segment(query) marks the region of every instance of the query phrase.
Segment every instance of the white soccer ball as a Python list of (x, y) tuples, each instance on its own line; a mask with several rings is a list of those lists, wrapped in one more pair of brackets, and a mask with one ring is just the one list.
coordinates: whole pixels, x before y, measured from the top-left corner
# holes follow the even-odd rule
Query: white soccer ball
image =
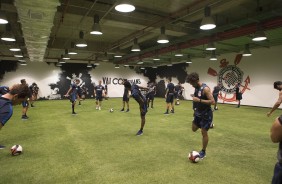
[(22, 153), (23, 149), (21, 145), (15, 145), (11, 147), (11, 154), (14, 156), (20, 155)]
[(108, 111), (112, 113), (113, 111), (114, 113), (114, 109), (112, 108)]
[(211, 123), (210, 128), (214, 128), (215, 124), (214, 126), (214, 123)]
[(196, 151), (191, 151), (188, 155), (188, 159), (193, 163), (198, 163), (200, 160), (200, 156), (198, 152)]

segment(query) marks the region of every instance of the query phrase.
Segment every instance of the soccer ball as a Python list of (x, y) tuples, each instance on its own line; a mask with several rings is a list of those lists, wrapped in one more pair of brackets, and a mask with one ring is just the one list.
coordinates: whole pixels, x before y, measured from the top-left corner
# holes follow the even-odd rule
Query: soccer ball
[(210, 128), (214, 128), (215, 124), (214, 126), (214, 123), (211, 123)]
[(112, 108), (108, 111), (112, 113), (113, 111), (114, 113), (114, 109)]
[(200, 161), (200, 156), (198, 152), (196, 151), (192, 151), (188, 154), (188, 158), (192, 163), (196, 163)]
[(15, 145), (11, 147), (11, 154), (14, 156), (20, 155), (22, 153), (23, 149), (21, 145)]

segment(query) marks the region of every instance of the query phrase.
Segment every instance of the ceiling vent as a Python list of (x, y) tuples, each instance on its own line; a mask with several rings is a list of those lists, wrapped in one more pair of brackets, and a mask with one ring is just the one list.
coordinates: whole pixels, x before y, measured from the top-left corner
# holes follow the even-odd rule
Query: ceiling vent
[(38, 12), (30, 10), (28, 12), (28, 17), (31, 19), (42, 20), (44, 15), (43, 14), (42, 12)]

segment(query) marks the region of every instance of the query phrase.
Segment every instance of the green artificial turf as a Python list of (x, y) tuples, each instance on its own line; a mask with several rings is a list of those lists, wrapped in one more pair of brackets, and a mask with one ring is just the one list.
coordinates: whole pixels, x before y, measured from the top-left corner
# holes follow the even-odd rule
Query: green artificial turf
[[(154, 109), (149, 109), (146, 118), (146, 125), (142, 136), (134, 136), (140, 127), (139, 108), (134, 100), (130, 98), (130, 113), (121, 113), (122, 98), (111, 98), (103, 102), (102, 111), (95, 110), (95, 103), (93, 99), (84, 100), (81, 106), (76, 106), (77, 116), (71, 116), (71, 104), (68, 100), (37, 101), (34, 108), (30, 108), (28, 112), (29, 119), (25, 121), (21, 120), (21, 106), (15, 106), (13, 116), (0, 132), (0, 144), (7, 145), (6, 149), (0, 150), (0, 183), (6, 184), (17, 183), (39, 184), (50, 183), (85, 183), (106, 184), (110, 183), (131, 184), (155, 183), (162, 184), (185, 184), (189, 183), (198, 184), (236, 184), (240, 183), (257, 184), (271, 183), (278, 145), (272, 143), (269, 137), (269, 130), (275, 117), (280, 114), (282, 110), (278, 110), (269, 118), (265, 116), (269, 109), (254, 107), (247, 107), (235, 108), (235, 105), (219, 104), (219, 110), (214, 112), (214, 118), (215, 128), (209, 131), (210, 141), (207, 150), (207, 157), (201, 162), (194, 164), (188, 161), (187, 156), (190, 150), (201, 150), (201, 131), (195, 133), (191, 131), (192, 111), (191, 101), (181, 101), (180, 105), (175, 107), (175, 114), (165, 115), (165, 100), (160, 98), (155, 99)], [(18, 156), (11, 156), (9, 148), (15, 144), (22, 145), (24, 152)], [(110, 113), (109, 108), (114, 108), (114, 112)]]

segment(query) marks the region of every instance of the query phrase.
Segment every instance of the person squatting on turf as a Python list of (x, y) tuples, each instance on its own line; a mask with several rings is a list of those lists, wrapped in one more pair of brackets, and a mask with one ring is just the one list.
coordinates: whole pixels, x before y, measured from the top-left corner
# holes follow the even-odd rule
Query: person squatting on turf
[(277, 89), (279, 91), (279, 95), (278, 99), (272, 108), (271, 111), (268, 112), (267, 115), (269, 118), (273, 112), (281, 105), (282, 101), (282, 81), (277, 81), (275, 82), (274, 83), (274, 89)]
[(167, 115), (169, 114), (169, 110), (170, 108), (170, 112), (173, 113), (174, 113), (174, 100), (175, 88), (173, 83), (171, 83), (171, 78), (168, 78), (167, 81), (168, 82), (165, 95), (166, 101), (166, 112), (163, 114)]
[[(124, 112), (125, 107), (125, 103), (127, 105), (127, 109), (126, 112), (129, 112), (129, 95), (130, 97), (129, 92), (130, 89), (129, 89), (124, 86), (123, 100), (123, 106), (121, 110), (119, 111)], [(128, 79), (123, 79), (123, 80), (122, 84), (125, 85), (124, 84), (127, 80)]]
[[(22, 108), (23, 106), (22, 113), (22, 120), (26, 120), (30, 117), (27, 116), (27, 112), (29, 107), (29, 101), (32, 101), (32, 91), (29, 87), (29, 92), (28, 99), (26, 99), (26, 100), (22, 102)], [(25, 85), (29, 85), (27, 84), (25, 79), (21, 79), (21, 84)]]
[(200, 158), (204, 158), (206, 155), (206, 150), (208, 143), (209, 139), (208, 135), (208, 131), (212, 122), (213, 118), (213, 112), (210, 105), (214, 105), (214, 99), (212, 95), (209, 87), (204, 83), (200, 82), (198, 73), (193, 72), (195, 73), (188, 74), (187, 78), (187, 82), (191, 84), (195, 89), (194, 95), (191, 95), (194, 104), (193, 105), (195, 110), (194, 111), (194, 119), (192, 125), (192, 131), (196, 132), (199, 128), (201, 129), (202, 137), (202, 150), (198, 153), (200, 154)]
[(272, 180), (272, 184), (281, 184), (282, 182), (282, 115), (279, 116), (281, 117), (277, 117), (274, 122), (271, 128), (271, 132), (270, 136), (273, 143), (279, 143), (278, 151), (277, 154), (277, 158), (278, 162), (275, 164), (273, 177)]
[(141, 127), (139, 131), (138, 131), (136, 135), (139, 136), (143, 134), (143, 129), (145, 125), (145, 118), (147, 111), (147, 103), (146, 98), (142, 95), (140, 90), (138, 89), (147, 89), (142, 87), (141, 87), (135, 84), (132, 84), (131, 86), (130, 82), (126, 81), (124, 83), (124, 87), (128, 89), (129, 90), (131, 90), (131, 94), (134, 99), (138, 102), (140, 110), (141, 123)]
[(153, 82), (149, 82), (147, 88), (148, 86), (148, 91), (146, 95), (147, 102), (147, 106), (149, 109), (149, 105), (151, 101), (151, 108), (153, 108), (154, 97), (156, 94), (156, 85), (154, 81)]
[(98, 85), (94, 87), (94, 94), (96, 101), (96, 110), (99, 109), (97, 110), (101, 110), (101, 106), (104, 95), (105, 97), (104, 90), (105, 90), (104, 85), (103, 87), (101, 83), (103, 82), (100, 80), (99, 79), (99, 83)]
[[(11, 87), (12, 88), (5, 87), (5, 89), (4, 89), (0, 87), (1, 96), (0, 97), (0, 131), (2, 128), (8, 121), (11, 117), (13, 113), (13, 110), (12, 105), (17, 105), (23, 102), (24, 101), (26, 101), (30, 94), (29, 88), (28, 85), (24, 84), (16, 84)], [(0, 149), (6, 147), (0, 145)]]
[(79, 79), (75, 79), (73, 83), (71, 84), (69, 89), (65, 95), (63, 96), (68, 97), (70, 96), (70, 101), (72, 104), (72, 114), (74, 115), (76, 114), (74, 110), (75, 108), (76, 100), (78, 95), (77, 93), (78, 89), (78, 85), (80, 82), (80, 80)]

